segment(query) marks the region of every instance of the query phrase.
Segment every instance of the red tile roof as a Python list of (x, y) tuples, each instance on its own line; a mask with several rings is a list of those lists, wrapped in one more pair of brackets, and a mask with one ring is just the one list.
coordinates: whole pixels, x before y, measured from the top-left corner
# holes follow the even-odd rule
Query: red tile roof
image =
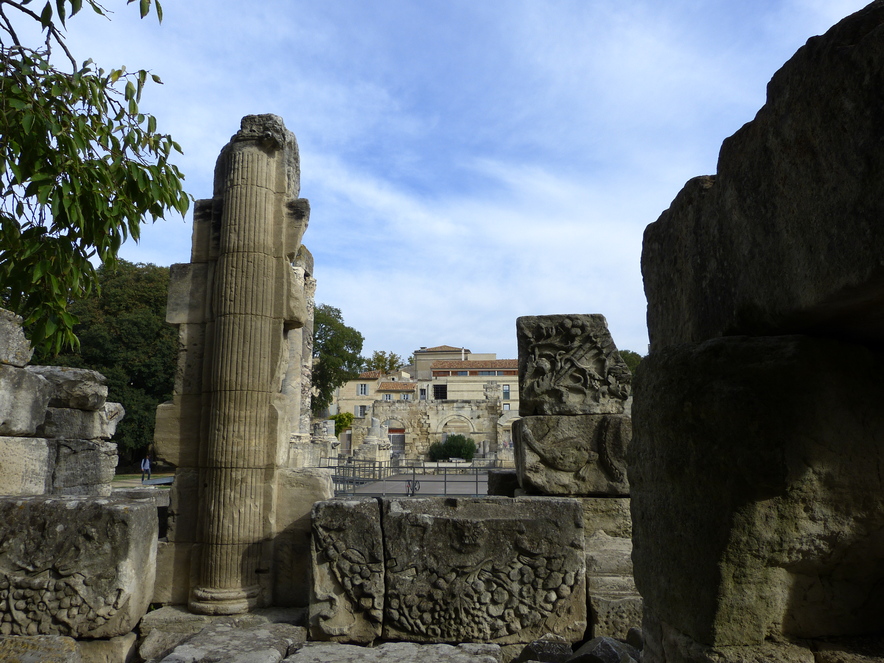
[(495, 369), (499, 370), (504, 369), (518, 369), (518, 360), (514, 359), (502, 359), (500, 360), (452, 360), (436, 361), (431, 364), (431, 369), (453, 369), (468, 370)]
[(380, 378), (382, 374), (380, 370), (373, 370), (360, 373), (358, 377), (360, 379), (376, 379)]
[(416, 383), (397, 382), (381, 382), (377, 390), (378, 391), (414, 391)]

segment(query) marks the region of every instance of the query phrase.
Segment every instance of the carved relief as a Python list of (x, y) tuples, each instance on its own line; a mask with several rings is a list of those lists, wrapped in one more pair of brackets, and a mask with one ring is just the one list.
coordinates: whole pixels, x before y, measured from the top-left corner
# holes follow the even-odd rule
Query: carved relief
[(577, 501), (545, 498), (510, 499), (506, 498), (386, 500), (384, 518), (387, 589), (384, 629), (384, 638), (442, 642), (492, 641), (498, 643), (527, 642), (553, 631), (575, 641), (582, 637), (586, 624), (584, 543), (580, 508)]
[(521, 316), (517, 321), (517, 334), (519, 349), (520, 416), (555, 414), (588, 414), (621, 413), (625, 402), (630, 393), (631, 373), (621, 358), (607, 328), (606, 320), (600, 315)]

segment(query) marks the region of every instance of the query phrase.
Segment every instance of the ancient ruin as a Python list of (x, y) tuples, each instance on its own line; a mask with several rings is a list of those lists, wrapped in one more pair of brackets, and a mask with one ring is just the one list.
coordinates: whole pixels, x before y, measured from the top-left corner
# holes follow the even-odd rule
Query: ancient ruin
[(881, 416), (882, 268), (882, 204), (884, 119), (879, 98), (884, 82), (884, 2), (876, 1), (810, 41), (771, 79), (766, 103), (755, 119), (723, 143), (716, 176), (692, 179), (645, 235), (642, 262), (652, 351), (637, 374), (629, 479), (633, 499), (635, 580), (645, 600), (643, 660), (649, 663), (700, 661), (873, 661), (884, 655), (884, 607), (880, 590), (884, 581), (884, 481), (878, 469), (884, 461), (884, 420)]

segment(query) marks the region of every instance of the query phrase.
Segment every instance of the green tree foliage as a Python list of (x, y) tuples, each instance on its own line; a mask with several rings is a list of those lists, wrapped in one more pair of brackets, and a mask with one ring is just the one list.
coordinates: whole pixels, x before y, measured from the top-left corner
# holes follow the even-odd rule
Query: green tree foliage
[(73, 328), (80, 340), (79, 351), (69, 350), (55, 356), (50, 355), (44, 350), (38, 350), (32, 363), (61, 365), (87, 368), (99, 371), (108, 378), (108, 400), (123, 403), (126, 413), (113, 439), (118, 445), (122, 465), (136, 462), (152, 442), (157, 404), (171, 398), (177, 359), (177, 335), (174, 327), (164, 321), (170, 269), (149, 264), (133, 264), (120, 259), (114, 269), (104, 265), (97, 270), (98, 288), (87, 297), (71, 305), (72, 312), (81, 321)]
[[(85, 5), (103, 16), (109, 12), (94, 0), (55, 0), (42, 4), (33, 0), (1, 0), (0, 5), (0, 273), (0, 292), (5, 306), (24, 316), (32, 343), (57, 353), (63, 346), (76, 347), (75, 320), (70, 303), (88, 297), (100, 282), (94, 264), (114, 266), (121, 243), (130, 237), (138, 241), (141, 223), (148, 217), (154, 221), (170, 211), (185, 213), (190, 203), (182, 188), (183, 175), (168, 161), (172, 152), (181, 150), (170, 136), (158, 132), (156, 119), (138, 109), (142, 91), (149, 77), (158, 84), (160, 79), (144, 70), (100, 69), (89, 59), (79, 66), (64, 42), (66, 21)], [(21, 23), (38, 22), (45, 38), (34, 48), (20, 42)], [(140, 15), (145, 17), (153, 7), (161, 20), (162, 8), (156, 0), (139, 0)], [(67, 70), (56, 66), (58, 51)]]
[(406, 365), (400, 356), (392, 352), (378, 351), (374, 351), (371, 358), (365, 361), (364, 370), (368, 371), (373, 370), (379, 370), (383, 374), (392, 373), (400, 370)]
[(643, 358), (639, 353), (629, 350), (620, 350), (619, 353), (621, 357), (633, 375), (634, 375), (637, 368)]
[(461, 434), (449, 434), (444, 442), (434, 442), (428, 450), (429, 460), (435, 462), (445, 460), (449, 458), (461, 458), (468, 461), (472, 460), (477, 450), (477, 446), (474, 440)]
[(364, 339), (360, 332), (344, 324), (340, 309), (320, 303), (315, 309), (314, 324), (314, 364), (312, 376), (313, 395), (312, 400), (312, 411), (315, 416), (320, 416), (332, 402), (334, 390), (348, 381), (356, 378), (361, 371), (365, 360), (360, 356)]
[(335, 436), (339, 436), (344, 431), (352, 427), (354, 416), (353, 412), (341, 412), (329, 418), (335, 421)]

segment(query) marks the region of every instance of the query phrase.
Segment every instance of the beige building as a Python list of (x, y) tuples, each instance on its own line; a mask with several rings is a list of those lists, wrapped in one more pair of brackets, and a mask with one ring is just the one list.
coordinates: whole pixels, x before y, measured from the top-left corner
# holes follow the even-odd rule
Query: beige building
[(404, 458), (419, 459), (425, 456), (430, 445), (450, 433), (459, 433), (475, 439), (481, 453), (491, 456), (510, 456), (512, 447), (511, 424), (518, 416), (518, 368), (516, 359), (497, 359), (494, 353), (474, 354), (468, 349), (451, 346), (421, 347), (414, 353), (415, 363), (409, 370), (387, 375), (374, 371), (364, 373), (338, 390), (335, 403), (339, 412), (353, 412), (355, 419), (352, 429), (342, 435), (340, 452), (348, 454), (361, 444), (368, 432), (372, 417), (377, 418), (386, 430), (394, 454)]

